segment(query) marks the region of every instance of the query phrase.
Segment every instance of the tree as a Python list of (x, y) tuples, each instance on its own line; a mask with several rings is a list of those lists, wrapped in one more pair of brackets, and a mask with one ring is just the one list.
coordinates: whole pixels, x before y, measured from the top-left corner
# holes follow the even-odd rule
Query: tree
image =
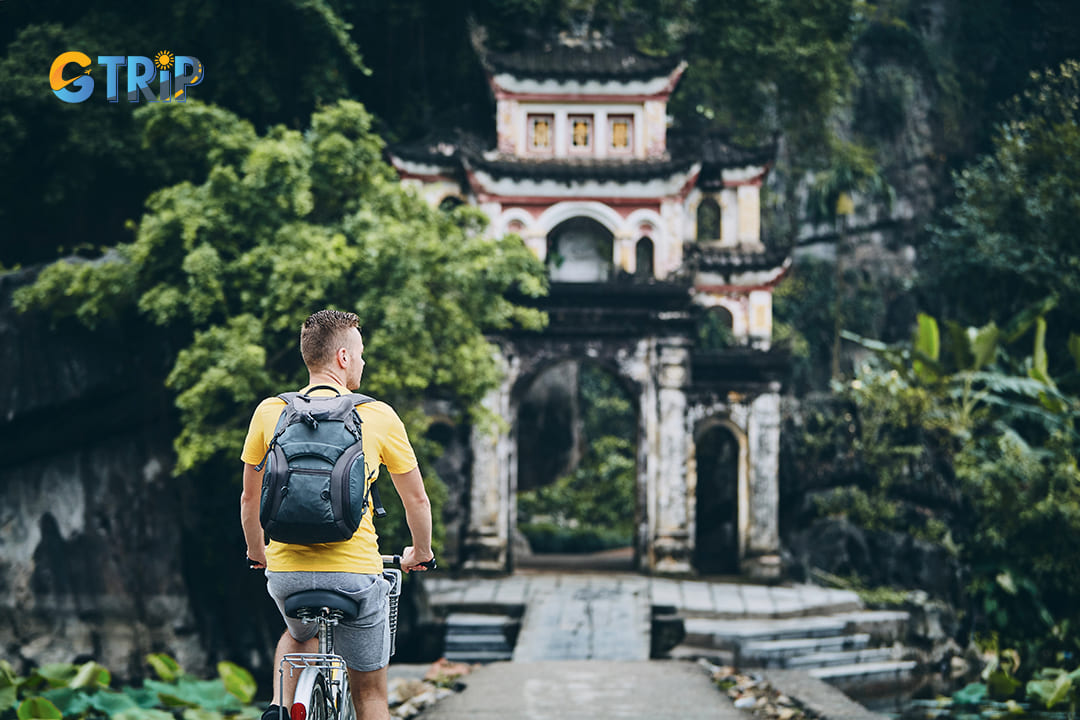
[(133, 118), (137, 104), (105, 102), (101, 70), (92, 66), (99, 88), (88, 101), (70, 106), (55, 98), (46, 81), (52, 61), (64, 50), (81, 50), (95, 60), (99, 54), (152, 55), (164, 49), (198, 57), (206, 67), (206, 81), (191, 90), (190, 96), (231, 109), (261, 129), (277, 121), (300, 127), (317, 105), (350, 96), (350, 79), (367, 71), (347, 26), (325, 0), (274, 0), (213, 6), (187, 0), (146, 5), (131, 13), (130, 4), (114, 0), (78, 4), (44, 0), (32, 3), (0, 2), (0, 166), (6, 170), (0, 176), (0, 266), (46, 262), (77, 248), (89, 250), (112, 245), (122, 239), (124, 222), (136, 217), (150, 191), (171, 183), (153, 172), (159, 147), (151, 142), (140, 149)]
[(368, 364), (364, 389), (394, 403), (416, 438), (426, 429), (421, 406), (424, 397), (444, 396), (477, 418), (480, 398), (499, 380), (494, 353), (483, 332), (515, 325), (536, 329), (544, 323), (542, 313), (512, 304), (503, 295), (511, 286), (534, 297), (545, 290), (543, 267), (517, 236), (490, 238), (483, 235), (483, 217), (467, 206), (448, 214), (432, 209), (402, 186), (380, 156), (383, 142), (370, 131), (371, 117), (358, 102), (343, 101), (314, 113), (305, 133), (276, 126), (262, 136), (229, 112), (194, 102), (174, 107), (149, 106), (136, 113), (146, 134), (163, 133), (177, 138), (176, 153), (184, 152), (184, 138), (201, 126), (205, 135), (198, 140), (210, 166), (200, 183), (187, 179), (151, 194), (132, 242), (120, 244), (93, 261), (59, 261), (45, 268), (34, 285), (21, 289), (15, 298), (19, 308), (44, 307), (59, 315), (74, 315), (90, 327), (100, 323), (141, 321), (169, 328), (182, 346), (167, 382), (180, 412), (181, 430), (175, 441), (177, 474), (221, 486), (220, 477), (239, 478), (235, 467), (250, 413), (260, 398), (303, 383), (305, 376), (297, 348), (297, 330), (310, 311), (329, 306), (356, 311), (363, 320)]
[(1047, 344), (1052, 357), (1065, 358), (1064, 346), (1069, 328), (1080, 313), (1080, 257), (1077, 253), (1076, 225), (1080, 209), (1080, 62), (1068, 61), (1055, 70), (1033, 74), (1030, 87), (1007, 104), (1008, 121), (996, 131), (991, 152), (955, 175), (955, 200), (946, 208), (942, 222), (933, 229), (923, 266), (925, 292), (939, 301), (949, 314), (964, 322), (996, 321), (1000, 325), (1024, 309), (1050, 296), (1057, 305), (1047, 315), (1050, 331)]
[[(1074, 553), (1061, 552), (1061, 540), (1080, 534), (1080, 472), (1078, 468), (1080, 397), (1062, 391), (1047, 372), (1046, 321), (1037, 307), (1018, 316), (1001, 329), (993, 322), (977, 328), (949, 322), (943, 335), (935, 318), (921, 313), (913, 342), (894, 347), (848, 335), (879, 353), (886, 366), (865, 365), (841, 392), (853, 403), (862, 444), (855, 449), (879, 482), (871, 491), (873, 518), (897, 519), (894, 482), (912, 474), (911, 460), (931, 444), (946, 450), (948, 461), (947, 481), (960, 496), (947, 530), (968, 573), (967, 604), (974, 631), (996, 637), (999, 649), (1018, 648), (1028, 664), (1026, 674), (1040, 665), (1057, 665), (1056, 653), (1080, 649), (1076, 588), (1080, 580), (1080, 565)], [(1033, 337), (1031, 355), (1018, 354), (1008, 346)], [(1080, 369), (1080, 352), (1074, 352), (1069, 364)], [(913, 428), (923, 437), (911, 444)], [(1070, 345), (1080, 345), (1080, 336), (1072, 335)], [(947, 528), (937, 520), (938, 533)]]

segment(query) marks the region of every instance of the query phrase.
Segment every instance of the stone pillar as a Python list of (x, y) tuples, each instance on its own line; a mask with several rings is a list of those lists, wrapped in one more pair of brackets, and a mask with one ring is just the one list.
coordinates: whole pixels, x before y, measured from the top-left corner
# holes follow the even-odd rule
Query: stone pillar
[(652, 477), (655, 487), (652, 511), (653, 545), (651, 554), (653, 570), (660, 573), (687, 573), (691, 572), (690, 557), (691, 545), (687, 475), (689, 440), (687, 429), (687, 401), (685, 390), (690, 380), (689, 366), (690, 354), (686, 347), (660, 346), (657, 373), (658, 384), (657, 405), (659, 419), (655, 440), (655, 451), (658, 462)]
[(747, 543), (742, 564), (742, 572), (754, 578), (770, 579), (779, 577), (781, 572), (778, 511), (779, 497), (778, 478), (780, 419), (779, 387), (771, 387), (769, 392), (759, 396), (751, 402), (747, 432), (750, 455), (748, 524)]
[(508, 362), (505, 356), (499, 356), (504, 369), (504, 380), (499, 388), (487, 394), (483, 402), (485, 409), (495, 417), (496, 421), (486, 428), (473, 427), (471, 441), (473, 460), (469, 500), (470, 510), (468, 527), (463, 544), (464, 569), (487, 572), (507, 572), (509, 559), (510, 519), (516, 482), (516, 453), (515, 440), (500, 420), (511, 418), (510, 392), (515, 376), (516, 363)]

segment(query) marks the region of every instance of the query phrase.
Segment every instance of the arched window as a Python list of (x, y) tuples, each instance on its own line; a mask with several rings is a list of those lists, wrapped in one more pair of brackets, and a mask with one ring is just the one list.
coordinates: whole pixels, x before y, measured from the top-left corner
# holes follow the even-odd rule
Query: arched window
[(698, 328), (699, 348), (705, 350), (720, 350), (736, 345), (736, 340), (733, 330), (734, 323), (732, 314), (724, 307), (718, 306), (709, 309), (704, 315)]
[(648, 281), (654, 279), (654, 245), (652, 240), (647, 237), (643, 237), (636, 243), (636, 262), (634, 275), (637, 280), (642, 281)]
[(721, 212), (718, 203), (711, 197), (704, 197), (698, 206), (697, 211), (697, 227), (696, 240), (701, 241), (716, 241), (721, 239)]
[(612, 233), (597, 221), (584, 217), (577, 217), (564, 222), (555, 227), (548, 236), (548, 251), (547, 260), (551, 280), (555, 282), (604, 282), (611, 278), (613, 268), (614, 246)]

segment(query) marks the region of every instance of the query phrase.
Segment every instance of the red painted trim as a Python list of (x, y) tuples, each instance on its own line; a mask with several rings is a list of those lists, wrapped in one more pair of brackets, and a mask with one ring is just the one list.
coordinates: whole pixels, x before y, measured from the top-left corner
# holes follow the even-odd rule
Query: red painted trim
[(484, 192), (483, 187), (476, 177), (474, 172), (468, 163), (463, 163), (466, 174), (466, 178), (472, 193), (477, 198), (478, 202), (489, 202), (490, 196)]
[(474, 191), (479, 202), (498, 202), (506, 206), (524, 207), (539, 206), (549, 207), (563, 202), (596, 202), (613, 206), (623, 206), (632, 205), (636, 207), (649, 208), (659, 207), (658, 203), (673, 196), (663, 196), (659, 198), (655, 196), (631, 197), (612, 197), (577, 195), (567, 196), (506, 196), (479, 191), (474, 186)]
[(681, 202), (685, 202), (686, 198), (696, 185), (700, 174), (700, 164), (698, 169), (692, 173), (690, 175), (687, 180), (677, 193), (676, 195)]

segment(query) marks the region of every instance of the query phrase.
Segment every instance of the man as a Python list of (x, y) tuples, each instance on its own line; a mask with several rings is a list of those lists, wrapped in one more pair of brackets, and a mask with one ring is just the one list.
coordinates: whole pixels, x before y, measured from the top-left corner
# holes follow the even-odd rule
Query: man
[[(339, 625), (335, 633), (335, 649), (347, 663), (354, 704), (359, 720), (389, 720), (386, 668), (389, 662), (388, 583), (380, 576), (383, 568), (370, 509), (365, 514), (359, 528), (348, 541), (312, 545), (294, 545), (272, 541), (266, 546), (259, 518), (262, 472), (256, 470), (266, 452), (285, 401), (275, 397), (264, 400), (255, 410), (241, 456), (244, 463), (241, 519), (251, 566), (266, 569), (268, 591), (280, 609), (287, 626), (276, 647), (273, 703), (281, 697), (277, 670), (284, 654), (317, 651), (316, 625), (284, 617), (283, 598), (301, 590), (329, 588), (346, 592), (362, 605), (358, 621)], [(411, 444), (400, 419), (387, 404), (376, 401), (356, 406), (362, 422), (362, 436), (365, 462), (385, 463), (404, 506), (413, 544), (402, 552), (401, 568), (406, 571), (427, 569), (421, 564), (432, 560), (430, 504)], [(324, 309), (311, 315), (303, 324), (299, 346), (310, 376), (307, 389), (316, 385), (331, 385), (344, 394), (359, 387), (365, 363), (362, 357), (364, 347), (356, 314)], [(287, 709), (291, 704), (297, 678), (285, 677), (284, 695)], [(263, 718), (278, 718), (278, 706), (272, 703)], [(315, 394), (333, 395), (329, 390), (315, 390)]]

